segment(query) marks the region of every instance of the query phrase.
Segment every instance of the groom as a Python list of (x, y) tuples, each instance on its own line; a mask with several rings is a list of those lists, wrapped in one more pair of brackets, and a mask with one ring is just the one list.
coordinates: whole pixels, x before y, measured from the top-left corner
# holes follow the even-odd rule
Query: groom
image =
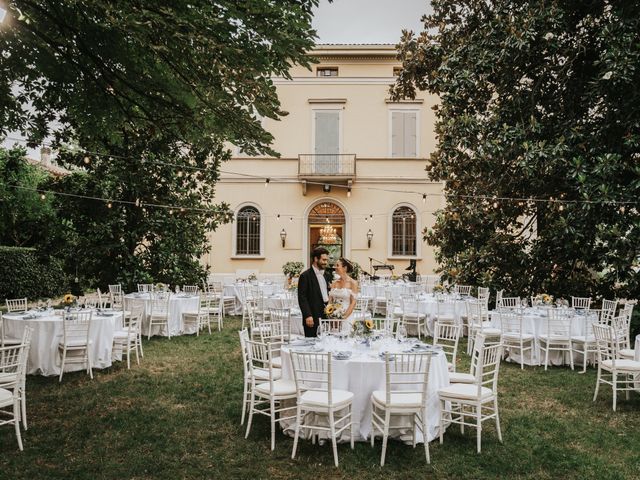
[(325, 318), (324, 309), (328, 301), (328, 293), (331, 280), (325, 270), (328, 264), (329, 253), (327, 249), (323, 247), (318, 247), (312, 251), (312, 266), (301, 274), (298, 283), (298, 299), (299, 307), (302, 313), (303, 325), (305, 337), (316, 337), (320, 318)]

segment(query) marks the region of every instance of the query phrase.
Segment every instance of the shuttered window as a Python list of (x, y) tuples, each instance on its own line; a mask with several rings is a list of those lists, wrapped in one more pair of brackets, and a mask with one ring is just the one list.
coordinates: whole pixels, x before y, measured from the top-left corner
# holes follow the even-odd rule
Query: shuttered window
[(417, 112), (413, 111), (392, 111), (391, 116), (392, 158), (414, 158), (418, 155), (416, 149), (417, 143)]
[(249, 206), (241, 208), (236, 218), (236, 255), (260, 255), (260, 224), (261, 220), (259, 211), (254, 207)]
[(406, 206), (401, 206), (394, 211), (392, 217), (392, 256), (416, 256), (416, 215), (414, 210)]

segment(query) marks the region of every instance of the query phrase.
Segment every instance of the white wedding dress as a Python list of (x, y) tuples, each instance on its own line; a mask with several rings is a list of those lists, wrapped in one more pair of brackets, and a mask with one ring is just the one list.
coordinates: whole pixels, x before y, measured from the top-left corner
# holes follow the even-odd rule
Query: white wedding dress
[[(340, 304), (344, 312), (348, 309), (351, 302), (352, 297), (356, 298), (355, 297), (355, 293), (351, 289), (347, 288), (335, 288), (330, 290), (329, 295), (332, 302)], [(343, 319), (341, 323), (341, 332), (348, 334), (351, 332), (354, 319), (353, 313), (348, 317)]]

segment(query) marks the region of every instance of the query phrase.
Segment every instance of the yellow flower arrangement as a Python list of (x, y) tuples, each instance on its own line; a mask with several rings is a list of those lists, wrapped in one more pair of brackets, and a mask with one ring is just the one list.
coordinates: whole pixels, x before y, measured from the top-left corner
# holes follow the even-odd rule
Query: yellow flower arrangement
[(366, 319), (365, 321), (365, 325), (369, 330), (373, 330), (374, 326), (374, 324), (373, 320), (369, 319)]
[(69, 293), (68, 293), (64, 295), (63, 299), (63, 303), (66, 305), (71, 305), (76, 299), (77, 298), (73, 295)]

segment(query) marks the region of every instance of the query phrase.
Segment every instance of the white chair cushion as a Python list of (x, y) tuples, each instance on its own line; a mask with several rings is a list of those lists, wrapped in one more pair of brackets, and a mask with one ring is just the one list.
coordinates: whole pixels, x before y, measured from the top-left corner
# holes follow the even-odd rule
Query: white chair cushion
[(624, 359), (629, 359), (634, 360), (635, 356), (635, 350), (633, 349), (620, 349), (618, 352), (619, 356), (623, 358)]
[(0, 385), (5, 386), (9, 384), (14, 384), (17, 380), (17, 373), (13, 372), (13, 373), (0, 372)]
[(567, 336), (551, 334), (553, 335), (544, 334), (541, 334), (540, 336), (539, 334), (539, 339), (546, 341), (553, 342), (569, 342), (571, 339), (571, 337)]
[[(328, 407), (328, 396), (327, 392), (317, 391), (307, 391), (301, 395), (299, 402), (301, 405), (325, 407)], [(332, 390), (332, 398), (334, 406), (345, 405), (351, 402), (354, 396), (352, 392), (334, 389), (336, 390)]]
[(13, 395), (12, 391), (6, 389), (0, 388), (0, 407), (4, 407), (13, 404)]
[[(640, 371), (640, 362), (638, 361), (626, 359), (616, 359), (615, 362), (616, 370), (633, 371)], [(606, 360), (601, 362), (602, 366), (612, 370), (612, 360)]]
[(456, 384), (461, 383), (470, 384), (475, 383), (476, 379), (475, 376), (469, 373), (457, 372), (449, 372), (449, 380), (451, 384)]
[(130, 337), (128, 336), (134, 337), (136, 336), (136, 332), (132, 331), (129, 333), (129, 331), (125, 330), (120, 330), (115, 332), (114, 333), (114, 339), (126, 339)]
[[(269, 373), (268, 369), (262, 368), (256, 368), (252, 371), (256, 379), (269, 379)], [(272, 372), (273, 378), (277, 380), (277, 379), (281, 378), (281, 370), (277, 368), (272, 368)]]
[[(296, 395), (297, 392), (295, 382), (288, 380), (277, 380), (273, 382), (273, 395), (278, 396)], [(270, 395), (270, 382), (267, 382), (256, 385), (255, 390), (260, 393), (267, 395)]]
[(519, 341), (521, 336), (523, 341), (529, 341), (535, 339), (534, 335), (524, 333), (521, 335), (517, 333), (504, 333), (503, 335), (502, 333), (502, 338), (509, 341)]
[(583, 336), (573, 336), (571, 337), (571, 341), (577, 343), (591, 343), (595, 344), (596, 343), (596, 339), (594, 335), (590, 335), (586, 336), (582, 335)]
[[(500, 336), (502, 333), (500, 329), (492, 327), (483, 327), (482, 332), (483, 335), (490, 336)], [(477, 328), (477, 331), (480, 332), (479, 328)]]
[[(76, 348), (87, 347), (85, 346), (90, 345), (93, 343), (91, 339), (87, 342), (80, 340), (68, 341), (66, 344), (67, 348)], [(59, 348), (64, 348), (65, 345), (64, 341), (60, 341), (59, 344)]]
[[(477, 399), (478, 391), (478, 386), (474, 384), (461, 383), (457, 383), (444, 388), (443, 388), (438, 391), (440, 397), (444, 397), (447, 399), (452, 399), (457, 398), (467, 400), (472, 400)], [(486, 387), (481, 387), (481, 399), (486, 399), (493, 396), (492, 390)]]
[(386, 390), (377, 390), (372, 393), (372, 398), (378, 403), (386, 406), (387, 407), (391, 407), (395, 406), (404, 408), (409, 407), (413, 407), (420, 408), (422, 405), (422, 395), (417, 393), (391, 392), (390, 404), (386, 403)]
[(282, 358), (280, 357), (274, 357), (271, 361), (271, 363), (272, 367), (280, 369), (282, 366)]

